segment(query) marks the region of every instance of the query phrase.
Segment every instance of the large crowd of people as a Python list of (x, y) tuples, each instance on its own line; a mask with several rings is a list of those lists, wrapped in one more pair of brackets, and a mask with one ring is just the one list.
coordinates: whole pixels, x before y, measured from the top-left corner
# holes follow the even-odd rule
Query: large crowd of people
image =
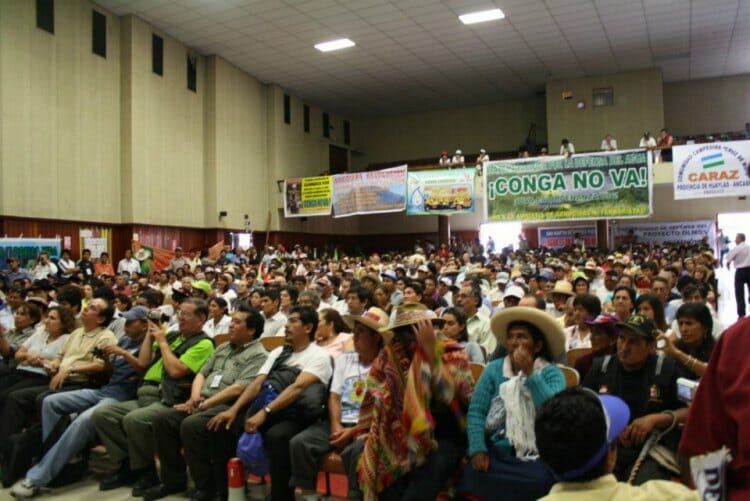
[[(259, 441), (271, 480), (270, 500), (316, 499), (317, 474), (324, 455), (339, 452), (348, 477), (348, 499), (436, 499), (443, 493), (459, 499), (562, 499), (614, 495), (648, 499), (697, 499), (698, 494), (678, 482), (685, 470), (676, 453), (695, 456), (727, 446), (733, 457), (725, 482), (729, 493), (750, 493), (747, 451), (739, 447), (747, 432), (747, 363), (719, 364), (718, 357), (738, 358), (732, 347), (750, 327), (742, 318), (726, 332), (717, 312), (717, 258), (706, 243), (634, 244), (611, 250), (588, 249), (578, 241), (562, 249), (503, 248), (453, 241), (438, 246), (419, 242), (408, 252), (320, 258), (305, 245), (268, 247), (257, 252), (226, 247), (216, 261), (179, 251), (164, 269), (145, 272), (129, 250), (115, 266), (106, 253), (94, 260), (86, 249), (77, 263), (66, 249), (56, 261), (44, 252), (26, 269), (12, 256), (0, 279), (0, 451), (3, 479), (13, 496), (26, 499), (47, 491), (75, 463), (85, 462), (92, 444), (105, 446), (112, 473), (100, 479), (101, 491), (129, 486), (134, 497), (157, 499), (186, 491), (192, 477), (191, 500), (228, 499), (226, 464), (244, 444)], [(737, 312), (743, 318), (747, 244), (741, 234), (725, 262), (738, 268)], [(13, 480), (11, 476), (19, 445), (36, 442), (40, 453)], [(694, 405), (677, 387), (685, 380), (698, 381), (710, 376), (711, 386), (700, 384)]]

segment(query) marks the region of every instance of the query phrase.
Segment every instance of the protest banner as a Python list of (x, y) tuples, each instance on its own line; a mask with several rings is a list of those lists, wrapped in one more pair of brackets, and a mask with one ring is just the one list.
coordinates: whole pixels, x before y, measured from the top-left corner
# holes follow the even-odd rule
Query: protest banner
[(623, 151), (575, 155), (570, 158), (560, 157), (540, 157), (491, 162), (486, 167), (486, 220), (491, 221), (528, 221), (585, 220), (608, 218), (633, 218), (651, 215), (652, 183), (650, 158), (645, 150), (627, 150)]
[(630, 238), (639, 243), (649, 243), (696, 242), (707, 237), (710, 248), (715, 248), (715, 222), (710, 220), (697, 220), (699, 221), (642, 223), (619, 223), (615, 225), (610, 225), (613, 239), (616, 246), (622, 245), (628, 241), (628, 234), (632, 235)]
[(673, 147), (673, 154), (674, 196), (675, 200), (737, 196), (750, 195), (750, 140), (687, 145)]
[(596, 226), (592, 225), (585, 225), (581, 226), (561, 227), (538, 227), (538, 247), (559, 248), (573, 245), (577, 234), (582, 239), (586, 248), (594, 248), (598, 245), (597, 237)]
[(407, 190), (408, 196), (406, 210), (408, 215), (428, 215), (466, 213), (473, 213), (476, 201), (474, 191), (476, 170), (472, 168), (458, 169), (418, 171), (409, 172), (407, 176)]
[(332, 176), (318, 176), (320, 177), (298, 178), (285, 180), (284, 191), (284, 212), (286, 218), (331, 215), (332, 199)]
[(28, 263), (35, 261), (40, 252), (47, 252), (51, 258), (59, 258), (61, 250), (61, 243), (59, 238), (0, 238), (0, 269), (5, 269), (7, 266), (7, 257), (18, 257), (20, 267), (26, 268)]
[(406, 181), (407, 165), (376, 171), (342, 174), (333, 176), (333, 213), (335, 218), (363, 214), (368, 214), (394, 212), (399, 212), (405, 210), (406, 190)]

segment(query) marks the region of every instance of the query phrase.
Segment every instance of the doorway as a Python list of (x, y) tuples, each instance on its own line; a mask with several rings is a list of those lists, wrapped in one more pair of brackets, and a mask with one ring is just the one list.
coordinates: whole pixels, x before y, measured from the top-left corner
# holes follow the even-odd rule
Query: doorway
[(348, 171), (348, 150), (334, 145), (329, 145), (329, 166), (330, 174), (333, 175), (343, 173)]

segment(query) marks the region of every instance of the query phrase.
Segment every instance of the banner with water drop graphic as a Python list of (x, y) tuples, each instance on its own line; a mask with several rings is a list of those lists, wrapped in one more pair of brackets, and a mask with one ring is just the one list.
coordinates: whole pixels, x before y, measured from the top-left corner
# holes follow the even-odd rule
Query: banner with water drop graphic
[(464, 168), (460, 169), (453, 169), (421, 171), (409, 171), (407, 179), (407, 215), (437, 215), (471, 213), (475, 212), (475, 178), (476, 172), (474, 168)]

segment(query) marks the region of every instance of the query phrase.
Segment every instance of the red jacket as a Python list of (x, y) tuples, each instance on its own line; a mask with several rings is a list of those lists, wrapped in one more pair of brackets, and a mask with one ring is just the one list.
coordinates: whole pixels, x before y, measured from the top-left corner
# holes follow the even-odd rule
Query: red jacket
[(732, 460), (728, 466), (727, 480), (729, 500), (750, 500), (750, 317), (737, 322), (722, 334), (712, 353), (707, 370), (702, 377), (690, 411), (679, 448), (681, 454), (690, 457), (718, 450), (724, 444), (731, 450)]

